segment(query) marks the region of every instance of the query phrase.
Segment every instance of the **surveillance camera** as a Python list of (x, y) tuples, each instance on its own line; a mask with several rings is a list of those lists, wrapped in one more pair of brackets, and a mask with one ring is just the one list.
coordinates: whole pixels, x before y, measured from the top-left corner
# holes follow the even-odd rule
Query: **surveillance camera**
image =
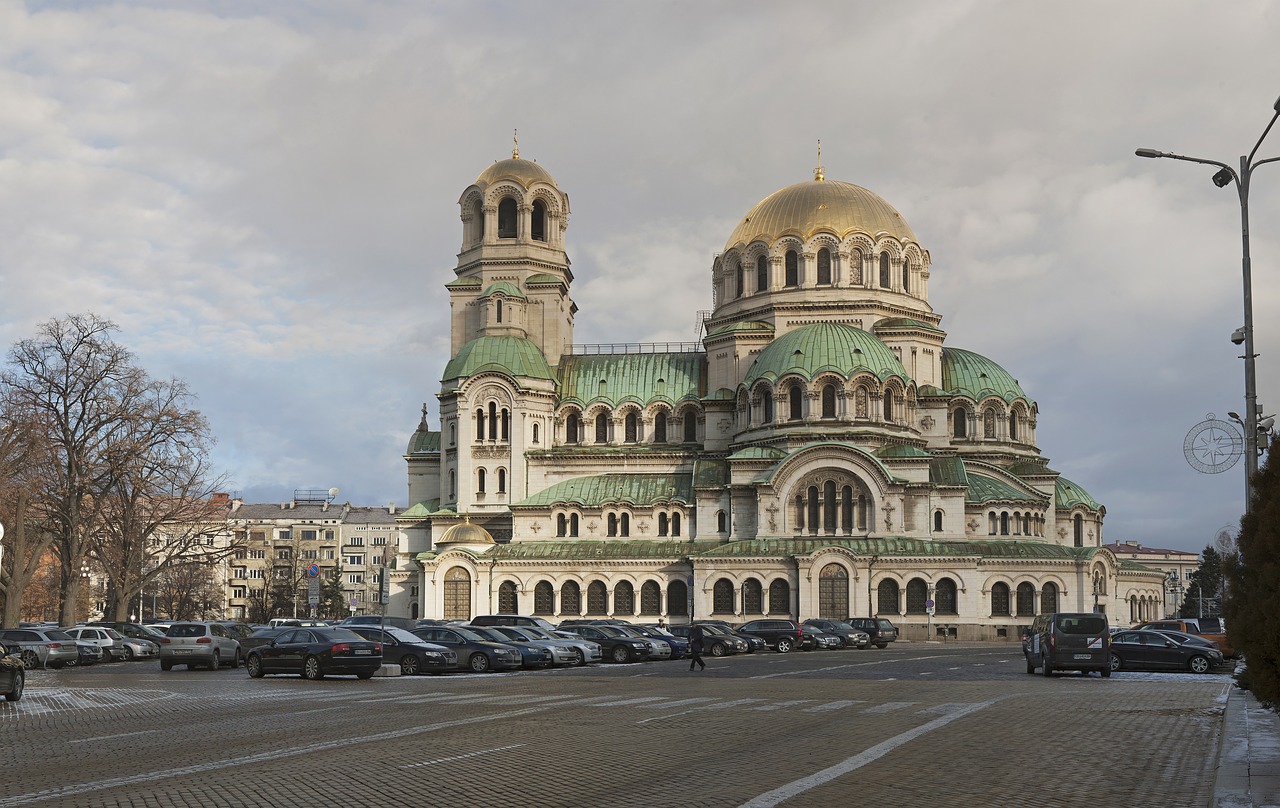
[(1234, 175), (1232, 171), (1228, 168), (1224, 168), (1213, 175), (1212, 180), (1217, 187), (1224, 187), (1232, 182)]
[(1245, 327), (1239, 327), (1231, 334), (1231, 343), (1238, 345), (1244, 343), (1246, 336)]

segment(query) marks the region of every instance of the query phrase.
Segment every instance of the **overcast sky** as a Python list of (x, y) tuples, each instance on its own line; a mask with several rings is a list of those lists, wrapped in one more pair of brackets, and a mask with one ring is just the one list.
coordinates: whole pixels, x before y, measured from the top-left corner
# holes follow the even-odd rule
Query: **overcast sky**
[[(1133, 156), (1139, 146), (1239, 164), (1271, 118), (1280, 87), (1280, 4), (1273, 2), (827, 2), (340, 2), (0, 3), (0, 345), (9, 346), (52, 317), (88, 310), (119, 324), (118, 338), (154, 376), (186, 379), (219, 440), (215, 458), (247, 501), (284, 502), (296, 487), (340, 488), (339, 500), (368, 505), (406, 502), (403, 450), (426, 401), (437, 429), (439, 377), (448, 358), (448, 294), (462, 234), (457, 198), (488, 164), (510, 156), (512, 129), (519, 128), (521, 155), (547, 168), (573, 201), (567, 240), (575, 276), (576, 342), (694, 340), (696, 311), (711, 308), (710, 264), (742, 215), (770, 192), (810, 178), (819, 138), (827, 177), (871, 188), (901, 211), (932, 256), (930, 296), (952, 346), (977, 351), (1004, 366), (1039, 404), (1038, 445), (1055, 468), (1107, 506), (1104, 539), (1199, 551), (1243, 511), (1243, 462), (1216, 476), (1196, 473), (1183, 458), (1183, 437), (1210, 413), (1243, 412), (1243, 364), (1228, 337), (1242, 322), (1240, 208), (1234, 187), (1215, 188), (1210, 167)], [(1280, 166), (1261, 167), (1250, 198), (1259, 395), (1270, 415), (1280, 404)], [(1278, 132), (1258, 156), (1280, 156)]]

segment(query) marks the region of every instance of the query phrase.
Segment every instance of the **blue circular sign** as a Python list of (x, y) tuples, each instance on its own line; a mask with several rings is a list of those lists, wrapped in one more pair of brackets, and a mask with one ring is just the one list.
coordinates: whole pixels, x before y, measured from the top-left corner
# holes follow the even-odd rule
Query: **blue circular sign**
[(318, 578), (320, 570), (317, 564), (311, 564), (308, 569), (308, 576), (312, 578)]

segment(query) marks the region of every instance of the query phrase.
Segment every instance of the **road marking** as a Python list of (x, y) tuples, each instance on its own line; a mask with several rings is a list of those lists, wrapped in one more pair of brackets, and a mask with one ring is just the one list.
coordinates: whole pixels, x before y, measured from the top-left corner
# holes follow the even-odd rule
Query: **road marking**
[(915, 714), (931, 714), (946, 715), (965, 708), (969, 706), (969, 703), (943, 703), (920, 710)]
[(915, 705), (917, 702), (885, 702), (878, 705), (864, 709), (862, 712), (868, 714), (883, 714)]
[(94, 737), (74, 740), (69, 742), (75, 744), (92, 742), (133, 736), (158, 732), (158, 730), (152, 729), (133, 732)]
[(407, 769), (466, 759), (486, 754), (504, 751), (521, 747), (524, 744), (516, 744), (508, 746), (485, 750), (478, 751), (465, 754), (425, 761), (420, 763), (402, 765), (397, 768), (403, 769)]
[(840, 700), (810, 707), (804, 708), (802, 712), (815, 713), (827, 712), (845, 708), (863, 702), (859, 700)]
[(685, 699), (673, 701), (666, 701), (659, 703), (652, 703), (640, 705), (643, 709), (665, 709), (704, 702), (718, 701), (717, 697), (694, 697)]
[(649, 702), (658, 701), (667, 698), (662, 696), (656, 696), (652, 697), (643, 697), (613, 701), (606, 702), (590, 705), (594, 707), (612, 707), (625, 706)]
[(754, 676), (750, 679), (765, 679), (785, 676), (827, 672), (868, 666), (927, 660), (941, 658), (945, 655), (932, 655), (912, 658), (890, 659), (831, 666), (820, 668), (804, 669)]
[(763, 794), (743, 804), (740, 808), (770, 808), (873, 762), (917, 738), (967, 715), (989, 707), (1005, 697), (999, 697), (988, 701), (970, 705), (964, 709), (936, 719), (874, 746), (837, 764)]
[(802, 699), (798, 700), (783, 701), (751, 708), (748, 709), (759, 711), (772, 711), (808, 703), (814, 701), (811, 699)]

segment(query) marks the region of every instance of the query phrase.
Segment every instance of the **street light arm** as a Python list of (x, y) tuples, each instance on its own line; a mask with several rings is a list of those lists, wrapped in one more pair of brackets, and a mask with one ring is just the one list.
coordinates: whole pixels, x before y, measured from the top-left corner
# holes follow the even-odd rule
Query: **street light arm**
[(1280, 161), (1280, 157), (1274, 157), (1258, 161), (1250, 166), (1250, 171), (1252, 174), (1252, 170), (1262, 165), (1275, 162)]
[(1137, 156), (1153, 158), (1165, 158), (1197, 163), (1213, 165), (1225, 169), (1230, 172), (1234, 179), (1236, 175), (1235, 171), (1229, 164), (1214, 160), (1187, 156), (1163, 152), (1151, 149), (1139, 149), (1134, 152)]
[(1276, 112), (1258, 140), (1253, 149), (1249, 154), (1246, 163), (1252, 166), (1253, 158), (1257, 151), (1280, 116), (1280, 100), (1278, 100), (1276, 106)]

